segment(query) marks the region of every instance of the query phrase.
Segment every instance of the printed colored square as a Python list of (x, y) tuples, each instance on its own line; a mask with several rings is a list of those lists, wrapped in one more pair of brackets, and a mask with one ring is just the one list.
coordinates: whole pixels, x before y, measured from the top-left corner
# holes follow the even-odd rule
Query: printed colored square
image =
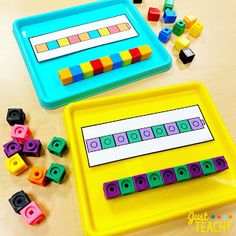
[(228, 165), (226, 160), (224, 156), (219, 156), (221, 157), (212, 158), (212, 160), (216, 169), (217, 173), (218, 172), (228, 169)]
[(65, 85), (69, 84), (73, 82), (73, 80), (71, 72), (69, 68), (64, 68), (66, 69), (59, 70), (58, 73), (60, 79), (63, 85)]
[(44, 43), (42, 44), (36, 45), (35, 47), (37, 52), (40, 53), (47, 51), (48, 51), (48, 48), (46, 44)]
[(88, 152), (92, 152), (101, 150), (102, 149), (101, 145), (100, 140), (99, 138), (94, 138), (86, 140), (86, 144)]
[(144, 60), (148, 59), (151, 55), (152, 53), (152, 49), (149, 47), (151, 46), (145, 45), (141, 46), (138, 47), (138, 48), (142, 56), (141, 57), (141, 61)]
[(164, 184), (161, 173), (159, 172), (161, 171), (153, 171), (155, 172), (151, 172), (147, 173), (148, 183), (149, 181), (150, 188), (154, 188), (164, 185)]
[(100, 28), (102, 29), (98, 29), (100, 35), (103, 36), (109, 35), (110, 33), (108, 29), (109, 28)]
[(124, 51), (123, 51), (119, 53), (122, 59), (122, 65), (123, 67), (131, 64), (132, 62), (132, 57), (128, 50)]
[(57, 41), (60, 47), (62, 47), (70, 45), (70, 43), (68, 39), (69, 38), (62, 38), (58, 40)]
[(209, 159), (207, 160), (200, 161), (201, 166), (204, 174), (205, 175), (211, 174), (216, 172), (216, 169), (212, 160)]
[(180, 121), (176, 122), (179, 130), (181, 133), (188, 132), (192, 130), (190, 125), (188, 121), (186, 120), (182, 120), (184, 121)]
[(115, 25), (113, 26), (109, 26), (108, 29), (111, 34), (120, 32), (117, 26)]
[(101, 62), (103, 66), (103, 71), (106, 72), (111, 71), (113, 68), (113, 62), (109, 56), (105, 56), (107, 57), (100, 58)]
[(73, 36), (69, 36), (68, 39), (70, 43), (70, 44), (74, 44), (80, 42), (80, 40), (78, 36), (79, 35), (71, 35)]
[(120, 190), (119, 184), (117, 180), (115, 181), (108, 182), (103, 184), (104, 193), (107, 199), (109, 199), (117, 197), (121, 195)]
[(152, 129), (155, 137), (157, 138), (167, 136), (167, 133), (165, 129), (164, 125), (156, 125), (158, 126), (153, 126)]
[(142, 141), (142, 140), (141, 136), (138, 130), (131, 130), (133, 131), (128, 131), (127, 134), (127, 138), (128, 136), (129, 143), (133, 143)]
[(106, 136), (100, 137), (101, 144), (103, 149), (105, 149), (115, 147), (115, 144), (114, 139), (112, 135), (110, 135)]
[(47, 46), (49, 50), (53, 50), (54, 49), (59, 48), (59, 46), (56, 40), (55, 41), (51, 41), (47, 43)]
[(96, 30), (92, 30), (94, 31), (89, 31), (88, 33), (91, 39), (97, 38), (101, 36), (100, 35), (98, 31)]
[(81, 41), (85, 41), (90, 39), (90, 37), (88, 33), (86, 32), (84, 33), (82, 33), (78, 35)]
[(180, 133), (179, 132), (178, 128), (175, 122), (171, 122), (173, 123), (169, 123), (164, 125), (166, 129), (168, 135), (172, 135)]
[(117, 26), (120, 31), (126, 31), (130, 29), (130, 25), (127, 23), (120, 23), (122, 24), (118, 24)]
[(139, 50), (137, 49), (139, 48), (132, 48), (134, 49), (130, 49), (129, 51), (131, 55), (132, 59), (132, 64), (140, 61), (141, 60), (141, 56), (142, 56)]
[(141, 128), (140, 130), (139, 128), (140, 135), (141, 133), (142, 140), (146, 140), (153, 139), (155, 138), (151, 128)]
[(203, 175), (204, 175), (202, 169), (202, 168), (199, 162), (193, 162), (195, 163), (191, 163), (187, 164), (187, 167), (190, 173), (191, 178), (194, 178), (199, 177)]
[(150, 188), (147, 178), (146, 174), (143, 174), (141, 175), (134, 176), (132, 177), (133, 179), (136, 191), (142, 191)]
[(83, 79), (83, 73), (79, 65), (75, 66), (69, 68), (73, 78), (73, 82), (75, 82), (79, 81)]
[(190, 179), (190, 174), (186, 165), (180, 165), (182, 166), (178, 166), (174, 168), (176, 174), (177, 180), (178, 182), (183, 181)]
[(167, 184), (172, 184), (176, 182), (177, 182), (176, 174), (175, 173), (174, 168), (167, 168), (169, 169), (165, 169), (160, 171), (164, 182), (167, 186)]
[(94, 74), (95, 75), (102, 73), (103, 73), (103, 65), (100, 60), (101, 59), (97, 59), (97, 60), (90, 61), (91, 64), (93, 68)]
[(188, 120), (190, 125), (192, 129), (193, 130), (197, 130), (205, 128), (204, 127), (202, 122), (200, 118), (198, 117), (196, 118), (190, 119)]
[(84, 75), (84, 78), (88, 78), (93, 76), (94, 74), (92, 64), (91, 66), (90, 62), (83, 62), (85, 63), (81, 63), (80, 66), (81, 69)]
[(128, 177), (130, 178), (125, 178), (118, 180), (119, 185), (120, 189), (121, 195), (126, 195), (132, 193), (136, 192), (135, 191), (135, 188), (132, 177)]
[(114, 134), (114, 139), (117, 147), (118, 146), (130, 144), (129, 143), (125, 132), (121, 133)]
[(114, 54), (110, 56), (111, 59), (113, 63), (113, 69), (121, 68), (122, 66), (122, 60), (121, 56), (117, 53), (118, 54)]

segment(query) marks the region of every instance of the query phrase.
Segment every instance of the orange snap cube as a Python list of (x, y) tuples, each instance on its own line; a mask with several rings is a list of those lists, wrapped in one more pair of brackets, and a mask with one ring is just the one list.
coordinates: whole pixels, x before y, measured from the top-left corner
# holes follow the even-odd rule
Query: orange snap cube
[(44, 186), (46, 185), (46, 174), (47, 170), (40, 167), (37, 167), (35, 166), (31, 168), (28, 178), (29, 181), (34, 184)]

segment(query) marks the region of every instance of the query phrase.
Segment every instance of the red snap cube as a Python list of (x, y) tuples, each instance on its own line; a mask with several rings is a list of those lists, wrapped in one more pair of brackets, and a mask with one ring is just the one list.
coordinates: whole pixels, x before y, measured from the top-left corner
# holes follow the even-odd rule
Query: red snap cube
[(134, 49), (130, 49), (129, 51), (132, 57), (132, 64), (140, 61), (141, 60), (141, 56), (142, 56), (138, 48), (132, 48)]
[(150, 7), (148, 13), (148, 21), (158, 21), (160, 17), (161, 13), (161, 12), (158, 8), (154, 8)]
[(103, 73), (103, 65), (101, 61), (99, 60), (101, 59), (97, 59), (97, 60), (90, 61), (90, 62), (92, 66), (94, 71), (94, 75), (96, 75), (102, 73)]

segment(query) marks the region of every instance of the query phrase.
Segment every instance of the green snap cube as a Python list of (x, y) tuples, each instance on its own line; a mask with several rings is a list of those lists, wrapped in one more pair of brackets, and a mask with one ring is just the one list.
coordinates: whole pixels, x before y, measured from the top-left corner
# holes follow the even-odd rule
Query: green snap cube
[(175, 174), (176, 172), (177, 181), (179, 182), (190, 179), (190, 174), (186, 165), (180, 165), (182, 166), (178, 166), (174, 168)]
[(158, 126), (153, 126), (152, 129), (153, 132), (155, 137), (157, 138), (167, 136), (167, 132), (166, 131), (164, 125), (156, 125)]
[(192, 130), (190, 125), (188, 121), (186, 120), (182, 120), (184, 121), (180, 121), (176, 122), (180, 132), (182, 133), (191, 131)]
[(103, 149), (105, 149), (115, 147), (115, 144), (114, 139), (112, 135), (110, 135), (106, 136), (100, 137), (101, 145)]
[(178, 20), (174, 25), (172, 31), (175, 35), (179, 36), (183, 34), (186, 27), (186, 23), (182, 20)]
[(213, 161), (210, 159), (206, 160), (200, 161), (201, 166), (204, 174), (205, 175), (211, 174), (216, 172), (216, 171)]
[(66, 173), (65, 168), (63, 165), (56, 163), (52, 163), (46, 173), (46, 178), (50, 180), (59, 184), (61, 184), (62, 181)]
[(165, 0), (165, 2), (163, 10), (169, 9), (172, 10), (174, 6), (174, 0)]
[(127, 135), (129, 142), (129, 143), (133, 143), (142, 141), (141, 135), (140, 134), (138, 130), (134, 130), (130, 131), (127, 131)]
[(121, 195), (126, 195), (132, 193), (134, 193), (136, 191), (135, 188), (134, 183), (132, 177), (127, 177), (129, 178), (125, 178), (118, 180), (119, 185), (120, 189)]
[(57, 137), (53, 137), (53, 138), (49, 144), (47, 148), (48, 148), (49, 152), (60, 157), (62, 157), (62, 156), (65, 151), (67, 147), (67, 145), (66, 141), (62, 138)]
[(160, 171), (153, 171), (155, 172), (150, 172), (146, 174), (147, 176), (150, 187), (150, 188), (154, 188), (164, 185), (164, 184)]

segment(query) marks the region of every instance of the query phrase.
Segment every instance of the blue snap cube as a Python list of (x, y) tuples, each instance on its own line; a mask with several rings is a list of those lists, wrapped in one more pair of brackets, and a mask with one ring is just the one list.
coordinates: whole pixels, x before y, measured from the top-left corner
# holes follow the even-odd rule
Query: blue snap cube
[(122, 66), (122, 59), (119, 53), (115, 53), (117, 54), (110, 55), (110, 57), (113, 63), (113, 70), (119, 68), (123, 67)]
[(73, 82), (76, 82), (82, 80), (84, 76), (82, 71), (79, 65), (75, 66), (69, 68), (73, 78)]
[(168, 27), (164, 27), (160, 32), (158, 38), (161, 42), (165, 43), (168, 42), (172, 34), (172, 30)]
[(176, 20), (177, 16), (175, 11), (168, 9), (164, 11), (163, 19), (164, 23), (174, 23)]

